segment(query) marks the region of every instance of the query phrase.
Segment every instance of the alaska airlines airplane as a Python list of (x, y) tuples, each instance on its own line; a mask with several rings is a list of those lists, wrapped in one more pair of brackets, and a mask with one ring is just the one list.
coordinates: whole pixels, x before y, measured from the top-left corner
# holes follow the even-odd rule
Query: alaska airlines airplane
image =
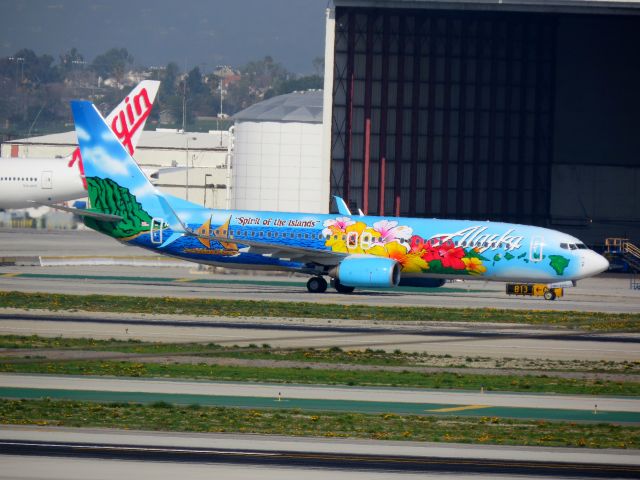
[[(63, 158), (14, 158), (0, 159), (0, 209), (26, 208), (86, 197), (86, 185), (84, 179), (83, 164), (79, 149), (76, 147), (72, 154)], [(151, 112), (160, 82), (146, 80), (139, 83), (136, 87), (107, 117), (107, 121), (119, 139), (127, 148), (130, 154), (133, 155), (147, 118)]]
[(198, 263), (235, 268), (287, 270), (311, 275), (306, 287), (311, 292), (325, 292), (329, 276), (337, 292), (348, 293), (357, 288), (393, 287), (398, 285), (439, 286), (447, 279), (463, 278), (512, 282), (569, 283), (598, 274), (608, 268), (608, 261), (573, 237), (553, 230), (524, 225), (490, 222), (344, 215), (344, 203), (341, 203), (343, 214), (333, 215), (255, 211), (211, 210), (162, 193), (151, 184), (90, 102), (74, 101), (72, 107), (80, 150), (82, 154), (91, 208), (83, 213), (87, 225), (122, 242)]

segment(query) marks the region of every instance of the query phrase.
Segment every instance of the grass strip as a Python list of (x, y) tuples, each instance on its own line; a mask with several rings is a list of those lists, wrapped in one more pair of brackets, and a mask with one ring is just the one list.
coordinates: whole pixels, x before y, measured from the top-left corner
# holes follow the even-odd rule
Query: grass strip
[(185, 378), (218, 381), (337, 385), (467, 390), (478, 391), (483, 388), (487, 391), (529, 392), (571, 394), (640, 396), (640, 382), (616, 382), (605, 380), (578, 379), (527, 375), (489, 375), (452, 373), (448, 372), (426, 373), (405, 370), (401, 372), (377, 370), (366, 371), (358, 370), (332, 370), (304, 368), (265, 368), (200, 364), (146, 363), (123, 361), (36, 361), (25, 363), (12, 363), (5, 360), (0, 363), (0, 372), (25, 374), (29, 373), (67, 375), (84, 375), (157, 378)]
[(317, 362), (347, 365), (385, 366), (402, 367), (475, 368), (501, 368), (519, 370), (570, 371), (593, 373), (598, 372), (633, 374), (640, 373), (640, 361), (564, 360), (513, 358), (496, 358), (476, 356), (454, 356), (447, 354), (430, 354), (426, 352), (404, 352), (398, 349), (391, 352), (380, 349), (343, 350), (339, 347), (323, 348), (276, 348), (267, 344), (242, 346), (225, 346), (213, 343), (164, 343), (146, 342), (134, 339), (123, 340), (113, 339), (106, 340), (89, 338), (43, 337), (36, 335), (25, 336), (15, 335), (0, 335), (0, 348), (17, 350), (22, 349), (36, 350), (40, 349), (100, 351), (121, 352), (127, 354), (166, 354), (233, 358), (243, 360), (291, 361), (303, 363)]
[(78, 310), (98, 312), (166, 314), (184, 314), (206, 316), (247, 317), (257, 316), (264, 317), (324, 318), (333, 319), (366, 319), (382, 321), (449, 321), (515, 323), (576, 328), (593, 331), (640, 331), (640, 313), (615, 313), (559, 311), (505, 310), (485, 308), (386, 307), (382, 306), (307, 303), (301, 302), (259, 301), (210, 299), (187, 299), (169, 297), (155, 298), (102, 295), (81, 295), (11, 292), (0, 292), (0, 308), (7, 308), (59, 310)]
[(549, 447), (640, 448), (640, 427), (621, 425), (515, 420), (492, 417), (439, 417), (386, 414), (374, 414), (309, 412), (281, 410), (254, 410), (222, 407), (178, 406), (162, 402), (149, 405), (126, 403), (103, 404), (88, 402), (42, 399), (38, 400), (0, 400), (0, 423), (5, 424), (78, 427), (92, 427), (191, 432), (223, 432), (395, 440), (541, 446)]

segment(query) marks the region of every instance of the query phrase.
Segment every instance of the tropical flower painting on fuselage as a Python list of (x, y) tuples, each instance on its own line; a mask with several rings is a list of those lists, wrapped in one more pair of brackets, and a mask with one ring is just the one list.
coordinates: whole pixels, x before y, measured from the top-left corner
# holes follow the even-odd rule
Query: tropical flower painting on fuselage
[(451, 239), (435, 238), (425, 239), (418, 235), (414, 235), (411, 227), (399, 225), (397, 221), (389, 220), (381, 220), (370, 226), (363, 222), (354, 220), (348, 217), (339, 217), (325, 221), (323, 232), (326, 246), (337, 252), (353, 254), (364, 254), (391, 258), (399, 263), (404, 273), (422, 273), (464, 275), (483, 275), (488, 268), (482, 263), (489, 260), (481, 254), (477, 248), (471, 247), (467, 249), (456, 245)]

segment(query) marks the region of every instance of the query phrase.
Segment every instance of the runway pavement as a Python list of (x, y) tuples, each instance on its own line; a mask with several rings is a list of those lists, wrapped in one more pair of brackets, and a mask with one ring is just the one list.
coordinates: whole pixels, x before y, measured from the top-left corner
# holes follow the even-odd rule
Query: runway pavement
[(555, 359), (560, 360), (591, 360), (626, 361), (640, 358), (640, 337), (630, 334), (582, 334), (577, 332), (507, 325), (476, 325), (449, 323), (403, 323), (322, 319), (194, 317), (190, 316), (167, 316), (74, 312), (55, 313), (49, 312), (26, 312), (0, 309), (0, 334), (82, 337), (102, 339), (134, 339), (159, 342), (210, 342), (228, 346), (237, 345), (243, 346), (268, 344), (273, 347), (294, 348), (300, 347), (362, 349), (369, 348), (390, 351), (420, 352), (438, 355)]
[[(266, 479), (325, 478), (329, 476), (348, 479), (381, 478), (418, 478), (414, 472), (420, 472), (420, 478), (472, 478), (481, 480), (491, 478), (636, 478), (640, 471), (640, 456), (637, 451), (622, 451), (556, 448), (489, 446), (336, 439), (298, 438), (253, 435), (134, 432), (89, 429), (43, 428), (9, 426), (0, 430), (1, 478), (24, 479), (48, 478), (82, 479), (125, 478), (212, 478), (262, 478)], [(64, 455), (64, 463), (52, 455)], [(163, 468), (159, 468), (158, 459), (163, 459)]]
[[(326, 293), (313, 295), (306, 291), (304, 277), (281, 275), (226, 274), (203, 272), (194, 265), (185, 269), (185, 262), (176, 263), (170, 259), (157, 260), (157, 256), (138, 248), (128, 247), (102, 235), (89, 231), (43, 232), (27, 230), (0, 230), (0, 257), (44, 258), (49, 267), (38, 267), (13, 265), (0, 267), (0, 286), (1, 290), (36, 291), (59, 293), (100, 293), (117, 295), (174, 296), (189, 298), (209, 298), (302, 301), (309, 302), (398, 306), (481, 307), (516, 309), (538, 309), (619, 312), (640, 312), (640, 292), (629, 290), (629, 279), (624, 276), (607, 276), (581, 281), (577, 288), (565, 289), (565, 298), (552, 302), (539, 298), (508, 297), (504, 292), (504, 284), (478, 281), (454, 282), (441, 289), (396, 289), (380, 291), (357, 291), (351, 295), (341, 295), (330, 290)], [(112, 263), (127, 263), (130, 265), (108, 265), (110, 258)], [(168, 264), (176, 267), (159, 266)]]
[(215, 406), (250, 408), (299, 409), (307, 411), (343, 411), (365, 413), (387, 413), (421, 415), (435, 415), (492, 416), (514, 418), (619, 423), (640, 423), (640, 399), (636, 398), (541, 394), (510, 394), (506, 393), (416, 389), (345, 387), (281, 384), (265, 384), (145, 379), (141, 380), (100, 377), (0, 374), (0, 396), (10, 398), (54, 398), (91, 401), (152, 403), (161, 401), (184, 405), (197, 404)]

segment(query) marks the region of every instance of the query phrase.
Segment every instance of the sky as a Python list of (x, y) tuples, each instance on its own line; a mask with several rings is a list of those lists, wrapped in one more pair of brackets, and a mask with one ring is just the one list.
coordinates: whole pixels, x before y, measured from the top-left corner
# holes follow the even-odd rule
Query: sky
[(326, 0), (83, 0), (0, 0), (0, 11), (3, 19), (0, 31), (0, 57), (10, 56), (22, 48), (33, 49), (37, 55), (50, 54), (57, 60), (60, 54), (75, 46), (87, 61), (113, 47), (124, 47), (132, 54), (136, 65), (163, 66), (174, 60), (183, 70), (198, 65), (205, 72), (211, 72), (216, 65), (240, 66), (268, 55), (294, 73), (303, 74), (313, 73), (312, 60), (324, 55), (324, 35)]

